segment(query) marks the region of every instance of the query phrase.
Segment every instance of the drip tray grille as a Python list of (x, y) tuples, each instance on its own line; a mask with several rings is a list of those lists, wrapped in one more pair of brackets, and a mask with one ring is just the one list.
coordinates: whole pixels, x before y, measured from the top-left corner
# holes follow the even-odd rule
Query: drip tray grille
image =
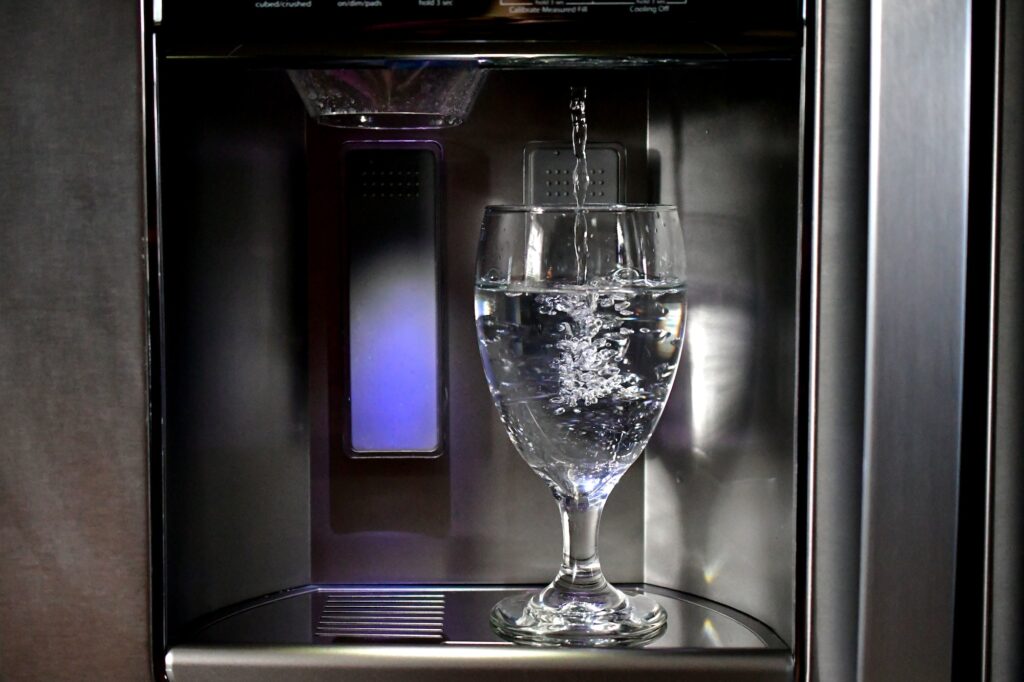
[(393, 591), (371, 592), (339, 591), (321, 593), (322, 601), (315, 630), (316, 637), (331, 640), (390, 641), (444, 641), (445, 597), (443, 592), (420, 591)]

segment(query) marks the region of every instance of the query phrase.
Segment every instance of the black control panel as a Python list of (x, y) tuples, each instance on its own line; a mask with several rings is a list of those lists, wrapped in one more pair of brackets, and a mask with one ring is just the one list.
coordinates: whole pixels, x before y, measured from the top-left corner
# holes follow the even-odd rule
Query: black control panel
[[(792, 47), (801, 41), (803, 18), (801, 0), (164, 0), (156, 14), (158, 32), (171, 49), (230, 47), (234, 55), (250, 50), (255, 55), (273, 45), (298, 54), (300, 45), (334, 46), (330, 51), (339, 55), (425, 53), (425, 46), (433, 46), (434, 53), (463, 54), (495, 52), (533, 55), (557, 44), (552, 53), (589, 55), (602, 52), (671, 55), (690, 52), (726, 55)], [(367, 47), (376, 45), (381, 54), (367, 54)]]

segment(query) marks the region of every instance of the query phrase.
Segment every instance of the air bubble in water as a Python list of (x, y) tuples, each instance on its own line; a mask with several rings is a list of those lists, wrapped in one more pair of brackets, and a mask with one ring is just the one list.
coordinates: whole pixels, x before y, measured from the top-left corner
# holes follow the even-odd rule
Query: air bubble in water
[[(639, 377), (631, 372), (624, 372), (617, 364), (622, 362), (628, 346), (628, 339), (606, 336), (601, 333), (610, 327), (600, 319), (596, 309), (601, 299), (594, 296), (587, 297), (560, 294), (537, 297), (542, 304), (541, 313), (551, 309), (568, 314), (573, 323), (563, 322), (556, 327), (564, 336), (554, 344), (560, 353), (555, 362), (559, 383), (558, 403), (575, 408), (580, 402), (590, 407), (603, 398), (612, 397), (622, 400), (634, 400), (639, 398)], [(620, 312), (629, 308), (629, 302), (624, 300), (615, 303), (615, 309)]]
[(619, 283), (631, 283), (641, 278), (639, 271), (629, 267), (624, 267), (616, 270), (612, 275), (612, 280)]

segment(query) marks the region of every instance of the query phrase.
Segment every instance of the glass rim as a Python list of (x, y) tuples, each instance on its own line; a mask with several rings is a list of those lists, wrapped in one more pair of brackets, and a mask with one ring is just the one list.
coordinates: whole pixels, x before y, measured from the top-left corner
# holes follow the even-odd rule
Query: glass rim
[(570, 214), (582, 212), (611, 213), (653, 213), (673, 211), (678, 211), (678, 206), (667, 204), (586, 204), (581, 207), (573, 205), (489, 205), (485, 207), (485, 214), (497, 213), (502, 214), (543, 214), (547, 213), (558, 214)]

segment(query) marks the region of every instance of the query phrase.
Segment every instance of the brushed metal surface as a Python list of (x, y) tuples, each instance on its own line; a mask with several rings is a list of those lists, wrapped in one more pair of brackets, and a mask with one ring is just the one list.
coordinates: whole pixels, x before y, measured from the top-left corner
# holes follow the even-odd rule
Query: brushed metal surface
[(867, 371), (865, 406), (865, 452), (859, 630), (859, 680), (931, 681), (950, 678), (962, 380), (967, 189), (969, 2), (935, 0), (925, 3), (902, 0), (876, 0), (872, 4), (872, 56), (869, 209)]
[(376, 682), (406, 682), (411, 679), (427, 682), (477, 682), (483, 679), (496, 682), (521, 682), (525, 680), (568, 682), (620, 682), (626, 675), (652, 682), (678, 682), (681, 678), (691, 682), (789, 682), (792, 678), (792, 660), (787, 652), (747, 652), (722, 655), (693, 652), (677, 654), (638, 651), (562, 650), (504, 646), (485, 646), (443, 647), (396, 645), (391, 646), (353, 645), (334, 648), (294, 647), (198, 646), (180, 646), (168, 654), (169, 682), (249, 682), (257, 678), (261, 682), (349, 682), (357, 680), (372, 680)]
[(236, 71), (195, 79), (188, 70), (167, 67), (160, 71), (161, 103), (162, 218), (166, 433), (165, 469), (168, 639), (173, 642), (181, 624), (229, 603), (309, 582), (309, 440), (306, 380), (304, 114), (283, 71), (267, 77)]
[(817, 247), (818, 277), (817, 318), (817, 355), (813, 450), (814, 472), (812, 583), (809, 664), (803, 674), (822, 682), (854, 682), (857, 672), (857, 630), (860, 530), (863, 453), (867, 192), (868, 83), (870, 7), (867, 3), (819, 2), (821, 41), (819, 72), (820, 124), (816, 165), (819, 196), (816, 200), (819, 242)]
[(994, 452), (994, 480), (991, 590), (990, 681), (1007, 682), (1024, 678), (1024, 652), (1019, 645), (1024, 638), (1024, 499), (1024, 469), (1021, 458), (1024, 446), (1024, 367), (1021, 356), (1024, 340), (1024, 177), (1021, 160), (1024, 156), (1024, 138), (1020, 121), (1024, 115), (1024, 52), (1021, 48), (1021, 37), (1024, 33), (1024, 6), (1019, 2), (1004, 2), (1003, 6), (1002, 101), (1001, 119), (1002, 131), (998, 217), (999, 223), (996, 386)]
[(150, 677), (147, 488), (143, 140), (139, 2), (0, 2), (0, 640), (0, 678), (8, 682), (46, 680), (143, 680)]
[(652, 79), (649, 147), (657, 191), (654, 200), (680, 205), (687, 240), (688, 312), (685, 346), (674, 390), (645, 457), (645, 580), (727, 603), (769, 624), (789, 644), (794, 638), (796, 416), (799, 154), (800, 67), (796, 61), (692, 72), (675, 79), (664, 73)]

